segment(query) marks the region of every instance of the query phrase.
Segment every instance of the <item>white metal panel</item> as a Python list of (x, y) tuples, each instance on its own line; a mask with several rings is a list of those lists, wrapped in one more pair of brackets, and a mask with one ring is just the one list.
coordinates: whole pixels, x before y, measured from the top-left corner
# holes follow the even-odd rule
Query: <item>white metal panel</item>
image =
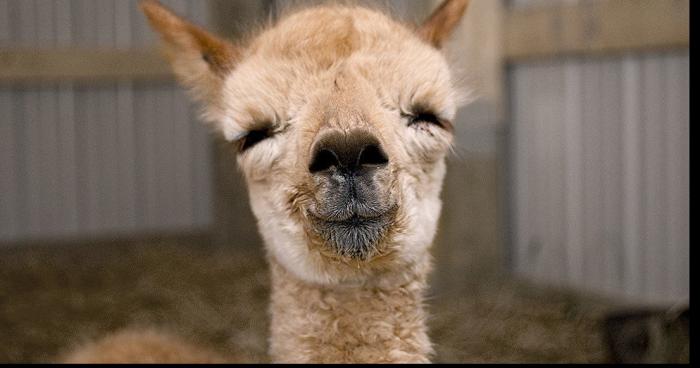
[(549, 188), (548, 192), (542, 194), (547, 199), (546, 215), (549, 219), (544, 230), (547, 235), (547, 242), (545, 248), (547, 256), (557, 260), (553, 263), (550, 259), (543, 263), (543, 270), (548, 274), (552, 283), (557, 285), (564, 284), (567, 277), (566, 263), (561, 261), (567, 259), (566, 249), (564, 243), (566, 228), (563, 214), (566, 210), (565, 203), (565, 176), (561, 174), (565, 169), (565, 156), (564, 149), (565, 135), (562, 122), (566, 119), (566, 105), (564, 99), (566, 95), (566, 76), (563, 69), (556, 63), (550, 63), (545, 70), (550, 100), (545, 118), (544, 133), (548, 169), (543, 177), (547, 180), (542, 189)]
[(530, 137), (530, 141), (539, 141), (532, 148), (531, 158), (528, 163), (528, 185), (531, 189), (532, 200), (528, 214), (530, 225), (537, 235), (532, 237), (529, 246), (528, 253), (532, 266), (533, 277), (551, 284), (557, 284), (566, 278), (565, 263), (554, 261), (566, 258), (566, 249), (562, 247), (564, 227), (560, 213), (564, 211), (563, 190), (564, 181), (562, 175), (564, 155), (562, 151), (563, 134), (562, 125), (564, 105), (564, 72), (555, 64), (546, 63), (533, 68), (529, 88), (537, 89), (540, 97), (545, 103), (531, 105), (532, 114)]
[(686, 293), (689, 288), (689, 262), (690, 258), (689, 245), (690, 168), (688, 159), (690, 155), (689, 106), (690, 77), (689, 72), (689, 57), (667, 59), (665, 65), (667, 100), (667, 131), (666, 154), (668, 165), (668, 173), (665, 184), (668, 189), (668, 202), (667, 232), (669, 241), (669, 261), (666, 266), (671, 275), (672, 283), (668, 289), (668, 297), (679, 298), (687, 297)]
[(613, 292), (622, 288), (622, 235), (620, 230), (622, 226), (622, 217), (621, 213), (622, 205), (622, 179), (620, 175), (622, 163), (622, 153), (620, 149), (621, 135), (621, 120), (622, 114), (620, 110), (622, 95), (621, 72), (622, 68), (620, 62), (602, 62), (600, 69), (600, 92), (601, 151), (601, 212), (599, 216), (601, 237), (598, 243), (600, 253), (603, 257), (601, 273), (602, 277), (601, 290)]
[(514, 233), (513, 246), (516, 273), (554, 285), (563, 284), (597, 292), (621, 295), (652, 302), (675, 301), (688, 296), (689, 288), (689, 143), (688, 138), (689, 62), (687, 52), (649, 55), (630, 55), (619, 58), (564, 60), (517, 65), (512, 71), (513, 121), (511, 150), (514, 154)]
[(642, 61), (642, 106), (643, 162), (643, 177), (644, 193), (642, 199), (645, 206), (642, 239), (645, 246), (643, 253), (644, 257), (644, 292), (650, 297), (665, 290), (667, 283), (667, 257), (666, 220), (667, 214), (665, 190), (666, 162), (664, 145), (666, 133), (665, 124), (665, 110), (663, 60), (660, 56), (653, 55), (645, 57)]
[(567, 280), (570, 285), (579, 285), (584, 280), (583, 253), (583, 228), (582, 223), (583, 215), (583, 174), (581, 170), (583, 157), (583, 143), (581, 139), (583, 126), (582, 122), (583, 112), (583, 106), (580, 102), (582, 98), (582, 82), (581, 63), (576, 61), (570, 61), (563, 66), (565, 77), (564, 105), (565, 117), (561, 123), (564, 131), (565, 181), (565, 213), (563, 217), (565, 221), (565, 236), (564, 241), (567, 256), (565, 263), (568, 271)]
[(582, 130), (583, 162), (582, 170), (583, 174), (583, 207), (584, 215), (582, 224), (583, 228), (584, 253), (583, 264), (586, 283), (597, 289), (601, 288), (605, 281), (602, 268), (603, 258), (600, 253), (602, 237), (600, 218), (602, 211), (602, 162), (603, 158), (601, 154), (602, 132), (601, 116), (600, 112), (601, 104), (600, 96), (601, 88), (600, 62), (594, 61), (582, 64), (583, 78), (583, 94), (581, 102), (583, 106)]
[(626, 57), (622, 62), (623, 73), (622, 78), (623, 97), (622, 112), (622, 139), (623, 157), (622, 178), (624, 190), (622, 211), (623, 215), (622, 233), (624, 253), (623, 283), (627, 296), (640, 295), (642, 291), (642, 277), (639, 272), (642, 268), (642, 241), (641, 237), (642, 219), (642, 205), (640, 199), (643, 191), (641, 181), (642, 165), (641, 108), (641, 74), (639, 61), (632, 57)]
[(513, 111), (517, 119), (512, 125), (512, 140), (511, 157), (514, 162), (512, 166), (514, 181), (512, 186), (514, 193), (513, 214), (513, 225), (514, 231), (512, 257), (515, 273), (526, 275), (528, 270), (527, 250), (530, 239), (531, 228), (526, 222), (529, 217), (530, 189), (527, 172), (528, 157), (533, 146), (530, 139), (531, 125), (531, 110), (527, 108), (529, 104), (527, 89), (532, 81), (530, 69), (524, 68), (513, 73), (512, 88)]

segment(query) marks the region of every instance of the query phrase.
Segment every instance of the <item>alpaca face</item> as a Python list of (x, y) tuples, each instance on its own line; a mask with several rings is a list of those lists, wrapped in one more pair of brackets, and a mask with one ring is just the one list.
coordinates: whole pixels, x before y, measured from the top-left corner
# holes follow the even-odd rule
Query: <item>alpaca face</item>
[[(445, 171), (445, 158), (453, 139), (451, 123), (456, 111), (456, 95), (447, 63), (438, 47), (448, 29), (441, 31), (449, 19), (415, 32), (376, 11), (361, 8), (333, 7), (314, 8), (293, 14), (254, 39), (245, 49), (237, 49), (180, 20), (154, 3), (146, 3), (147, 14), (169, 43), (175, 71), (204, 107), (204, 117), (236, 147), (238, 164), (246, 177), (253, 211), (270, 255), (292, 273), (308, 281), (326, 283), (361, 280), (376, 274), (408, 267), (425, 257), (434, 236), (441, 206), (439, 195)], [(465, 1), (447, 1), (447, 7), (462, 4), (459, 15), (464, 12)], [(440, 16), (440, 9), (429, 22)]]

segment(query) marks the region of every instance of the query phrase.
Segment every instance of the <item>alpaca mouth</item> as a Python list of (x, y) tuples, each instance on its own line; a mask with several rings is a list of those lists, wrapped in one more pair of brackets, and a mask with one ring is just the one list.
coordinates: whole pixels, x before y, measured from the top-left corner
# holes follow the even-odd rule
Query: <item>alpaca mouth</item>
[(324, 218), (309, 212), (313, 230), (323, 240), (327, 246), (335, 251), (340, 257), (366, 261), (376, 255), (380, 249), (380, 245), (389, 233), (395, 222), (398, 207), (394, 206), (378, 215), (369, 217), (360, 215), (356, 213), (342, 219), (332, 219)]

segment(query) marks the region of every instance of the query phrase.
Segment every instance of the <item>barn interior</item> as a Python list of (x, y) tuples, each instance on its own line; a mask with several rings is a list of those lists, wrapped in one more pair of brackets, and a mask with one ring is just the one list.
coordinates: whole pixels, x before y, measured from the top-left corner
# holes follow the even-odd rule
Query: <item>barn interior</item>
[[(434, 266), (428, 295), (429, 329), (436, 350), (435, 363), (685, 363), (689, 358), (689, 0), (473, 0), (467, 17), (445, 49), (466, 88), (475, 92), (473, 102), (462, 108), (455, 123), (457, 143), (449, 159), (438, 235), (433, 246)], [(52, 362), (79, 344), (122, 329), (153, 328), (168, 331), (240, 362), (268, 362), (269, 278), (263, 245), (248, 203), (246, 187), (226, 144), (208, 133), (197, 118), (197, 108), (178, 87), (135, 0), (0, 0), (0, 363)], [(161, 0), (182, 15), (234, 40), (291, 8), (324, 2), (315, 0)], [(407, 22), (419, 22), (439, 4), (438, 0), (357, 1), (388, 10)]]

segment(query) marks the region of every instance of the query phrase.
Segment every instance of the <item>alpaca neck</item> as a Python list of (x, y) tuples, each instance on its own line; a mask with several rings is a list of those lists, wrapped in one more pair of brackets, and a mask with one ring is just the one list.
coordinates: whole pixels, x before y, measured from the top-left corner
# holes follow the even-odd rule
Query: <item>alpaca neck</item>
[(380, 281), (350, 286), (326, 286), (308, 283), (297, 278), (275, 262), (271, 261), (272, 280), (271, 323), (271, 354), (274, 362), (299, 363), (364, 363), (428, 362), (432, 350), (427, 334), (424, 311), (422, 305), (428, 267), (426, 261), (425, 272), (401, 273), (400, 281), (384, 278)]

